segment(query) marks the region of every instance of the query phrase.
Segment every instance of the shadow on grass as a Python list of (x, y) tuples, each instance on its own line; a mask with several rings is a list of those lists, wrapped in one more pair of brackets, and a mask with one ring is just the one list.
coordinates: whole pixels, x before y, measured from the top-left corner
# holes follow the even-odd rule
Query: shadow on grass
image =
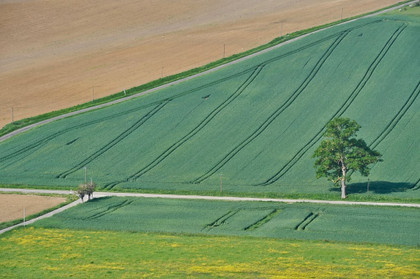
[[(347, 189), (347, 194), (356, 194), (365, 193), (369, 192), (379, 194), (387, 194), (397, 192), (404, 192), (408, 190), (414, 190), (418, 189), (418, 185), (412, 183), (398, 182), (376, 181), (369, 181), (371, 182), (355, 183), (348, 184)], [(341, 191), (340, 187), (334, 187), (329, 189), (330, 191), (339, 192)]]

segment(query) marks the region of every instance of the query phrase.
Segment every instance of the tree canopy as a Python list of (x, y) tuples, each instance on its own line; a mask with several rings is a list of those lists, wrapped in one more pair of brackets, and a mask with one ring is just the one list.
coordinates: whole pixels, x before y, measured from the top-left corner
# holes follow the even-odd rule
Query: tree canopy
[(313, 157), (317, 158), (315, 162), (316, 174), (317, 178), (325, 177), (336, 184), (341, 185), (341, 197), (346, 199), (346, 183), (351, 180), (351, 174), (357, 171), (364, 176), (368, 176), (370, 172), (370, 166), (375, 163), (381, 161), (381, 154), (375, 150), (371, 150), (364, 140), (356, 138), (356, 134), (361, 127), (357, 122), (346, 118), (335, 118), (328, 123), (319, 147), (314, 152)]

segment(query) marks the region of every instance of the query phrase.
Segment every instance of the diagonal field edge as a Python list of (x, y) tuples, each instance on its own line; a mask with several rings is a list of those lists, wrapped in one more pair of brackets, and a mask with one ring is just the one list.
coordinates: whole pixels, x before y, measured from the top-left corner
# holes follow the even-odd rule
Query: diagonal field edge
[(119, 103), (151, 93), (191, 79), (202, 76), (209, 73), (213, 72), (231, 65), (244, 61), (256, 56), (263, 54), (272, 50), (278, 48), (296, 41), (306, 37), (313, 34), (326, 30), (336, 26), (340, 26), (346, 24), (356, 21), (360, 19), (372, 17), (404, 7), (412, 4), (417, 2), (417, 0), (412, 1), (377, 12), (364, 16), (341, 23), (328, 27), (324, 28), (302, 35), (298, 37), (268, 48), (258, 52), (249, 55), (239, 59), (216, 67), (201, 73), (196, 74), (188, 77), (159, 86), (149, 90), (116, 100), (110, 102), (76, 111), (68, 113), (48, 119), (32, 124), (14, 131), (10, 133), (0, 137), (0, 142), (8, 139), (14, 136), (29, 130), (33, 128), (61, 119), (79, 114), (90, 111), (102, 108), (115, 104)]

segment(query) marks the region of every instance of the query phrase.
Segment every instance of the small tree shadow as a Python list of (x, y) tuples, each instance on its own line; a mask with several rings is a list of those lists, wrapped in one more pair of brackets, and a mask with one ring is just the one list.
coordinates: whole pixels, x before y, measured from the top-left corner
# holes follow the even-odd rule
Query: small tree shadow
[[(403, 182), (398, 182), (376, 181), (372, 181), (368, 182), (353, 183), (349, 184), (348, 185), (346, 190), (347, 194), (365, 193), (369, 192), (379, 194), (387, 194), (395, 192), (404, 192), (411, 189), (415, 188), (416, 184), (407, 183)], [(339, 192), (341, 191), (340, 187), (334, 187), (329, 189), (330, 191)]]

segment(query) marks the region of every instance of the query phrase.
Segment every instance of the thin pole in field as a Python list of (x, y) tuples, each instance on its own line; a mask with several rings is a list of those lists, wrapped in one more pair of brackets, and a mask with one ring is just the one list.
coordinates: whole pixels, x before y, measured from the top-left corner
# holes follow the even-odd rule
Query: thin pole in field
[(369, 194), (369, 191), (370, 181), (368, 177), (367, 190), (367, 194)]
[(220, 192), (222, 192), (222, 175), (223, 175), (221, 172), (220, 177)]
[(85, 171), (85, 184), (87, 184), (87, 167), (86, 166), (84, 167)]
[(343, 7), (341, 10), (341, 21), (343, 18)]
[(282, 28), (283, 24), (284, 23), (280, 22), (280, 36), (281, 38), (283, 31), (282, 33)]
[(94, 100), (94, 86), (92, 86), (92, 103)]
[(24, 221), (23, 222), (25, 227), (26, 225), (26, 207), (24, 207)]
[(223, 49), (223, 58), (225, 58), (225, 55), (226, 45), (224, 42)]
[(12, 106), (11, 111), (11, 121), (13, 124), (14, 120), (14, 109)]

